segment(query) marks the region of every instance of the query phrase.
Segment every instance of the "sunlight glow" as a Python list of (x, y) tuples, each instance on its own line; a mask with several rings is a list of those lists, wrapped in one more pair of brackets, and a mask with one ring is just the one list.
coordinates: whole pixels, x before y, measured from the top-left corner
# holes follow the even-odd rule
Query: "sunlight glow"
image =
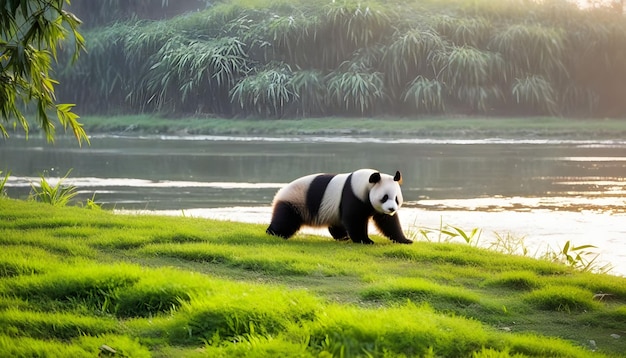
[(577, 4), (579, 8), (586, 9), (591, 8), (608, 7), (612, 7), (623, 8), (623, 0), (568, 0), (571, 2)]

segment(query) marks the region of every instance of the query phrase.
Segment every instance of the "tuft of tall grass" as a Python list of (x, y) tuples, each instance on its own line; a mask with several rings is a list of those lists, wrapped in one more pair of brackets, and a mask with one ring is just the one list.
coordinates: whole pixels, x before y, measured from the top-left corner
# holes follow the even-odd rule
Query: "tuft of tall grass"
[(529, 256), (529, 252), (524, 242), (525, 237), (519, 237), (511, 235), (511, 233), (502, 234), (497, 232), (494, 232), (495, 239), (489, 244), (488, 249), (507, 254), (516, 255)]
[(595, 262), (599, 257), (599, 255), (585, 250), (591, 248), (596, 248), (595, 246), (587, 244), (587, 245), (574, 246), (569, 240), (564, 243), (562, 248), (557, 251), (553, 250), (546, 252), (543, 256), (543, 258), (556, 262), (561, 262), (573, 268), (583, 272), (592, 271), (600, 273), (605, 273), (611, 270), (611, 265), (607, 264), (600, 266)]
[(31, 191), (30, 198), (39, 201), (55, 206), (65, 206), (78, 194), (76, 186), (70, 185), (64, 185), (63, 182), (69, 175), (71, 171), (71, 168), (64, 177), (60, 178), (54, 186), (50, 184), (43, 174), (40, 174), (40, 180), (39, 187), (31, 183)]
[[(431, 242), (452, 242), (456, 239), (460, 238), (466, 243), (477, 247), (482, 231), (480, 228), (474, 228), (469, 232), (467, 232), (461, 228), (451, 225), (444, 225), (441, 220), (438, 228), (423, 228), (418, 231), (419, 235), (415, 233), (410, 234), (415, 239), (422, 239)], [(435, 232), (437, 236), (436, 240), (430, 236)]]
[[(5, 186), (11, 173), (10, 171), (7, 171), (3, 178), (0, 178), (0, 198), (6, 196)], [(0, 176), (3, 172), (2, 169), (1, 171), (0, 169)]]

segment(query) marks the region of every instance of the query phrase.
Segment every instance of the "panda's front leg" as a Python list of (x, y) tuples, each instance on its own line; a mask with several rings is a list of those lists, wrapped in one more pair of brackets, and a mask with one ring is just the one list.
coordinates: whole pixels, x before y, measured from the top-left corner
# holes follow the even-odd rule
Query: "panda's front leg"
[(350, 239), (355, 243), (371, 244), (375, 243), (368, 237), (368, 217), (363, 218), (348, 218), (344, 222), (344, 226)]
[(373, 217), (375, 224), (382, 234), (391, 240), (395, 242), (405, 244), (410, 244), (414, 241), (407, 239), (402, 230), (399, 218), (397, 214), (392, 216), (386, 214), (376, 213)]

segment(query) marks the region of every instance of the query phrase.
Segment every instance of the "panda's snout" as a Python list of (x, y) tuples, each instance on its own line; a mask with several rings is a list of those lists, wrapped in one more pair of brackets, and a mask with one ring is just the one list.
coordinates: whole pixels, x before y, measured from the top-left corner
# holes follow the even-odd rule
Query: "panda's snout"
[(391, 216), (395, 215), (397, 211), (397, 207), (387, 207), (389, 208), (384, 208), (385, 213)]

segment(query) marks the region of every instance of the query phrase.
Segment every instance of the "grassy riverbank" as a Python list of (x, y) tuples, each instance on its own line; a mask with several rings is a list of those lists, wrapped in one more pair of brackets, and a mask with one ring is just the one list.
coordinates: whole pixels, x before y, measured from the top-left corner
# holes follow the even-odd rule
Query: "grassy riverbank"
[(392, 135), (407, 137), (481, 138), (490, 137), (521, 138), (543, 138), (547, 137), (589, 139), (622, 139), (626, 137), (626, 120), (620, 119), (584, 120), (550, 117), (506, 118), (476, 117), (428, 117), (416, 119), (402, 118), (339, 118), (335, 117), (285, 120), (256, 120), (205, 118), (187, 118), (171, 119), (148, 115), (106, 117), (88, 116), (81, 119), (88, 133), (161, 134), (245, 135), (369, 135), (373, 136)]
[(379, 237), (372, 247), (302, 235), (287, 241), (265, 235), (263, 226), (179, 217), (127, 216), (94, 209), (53, 207), (45, 204), (0, 198), (0, 347), (2, 356), (96, 356), (100, 349), (112, 349), (128, 357), (271, 356), (380, 356), (503, 357), (508, 355), (566, 357), (620, 356), (626, 349), (626, 278), (573, 271), (564, 265), (501, 254), (461, 244), (420, 242), (409, 246), (393, 244)]

